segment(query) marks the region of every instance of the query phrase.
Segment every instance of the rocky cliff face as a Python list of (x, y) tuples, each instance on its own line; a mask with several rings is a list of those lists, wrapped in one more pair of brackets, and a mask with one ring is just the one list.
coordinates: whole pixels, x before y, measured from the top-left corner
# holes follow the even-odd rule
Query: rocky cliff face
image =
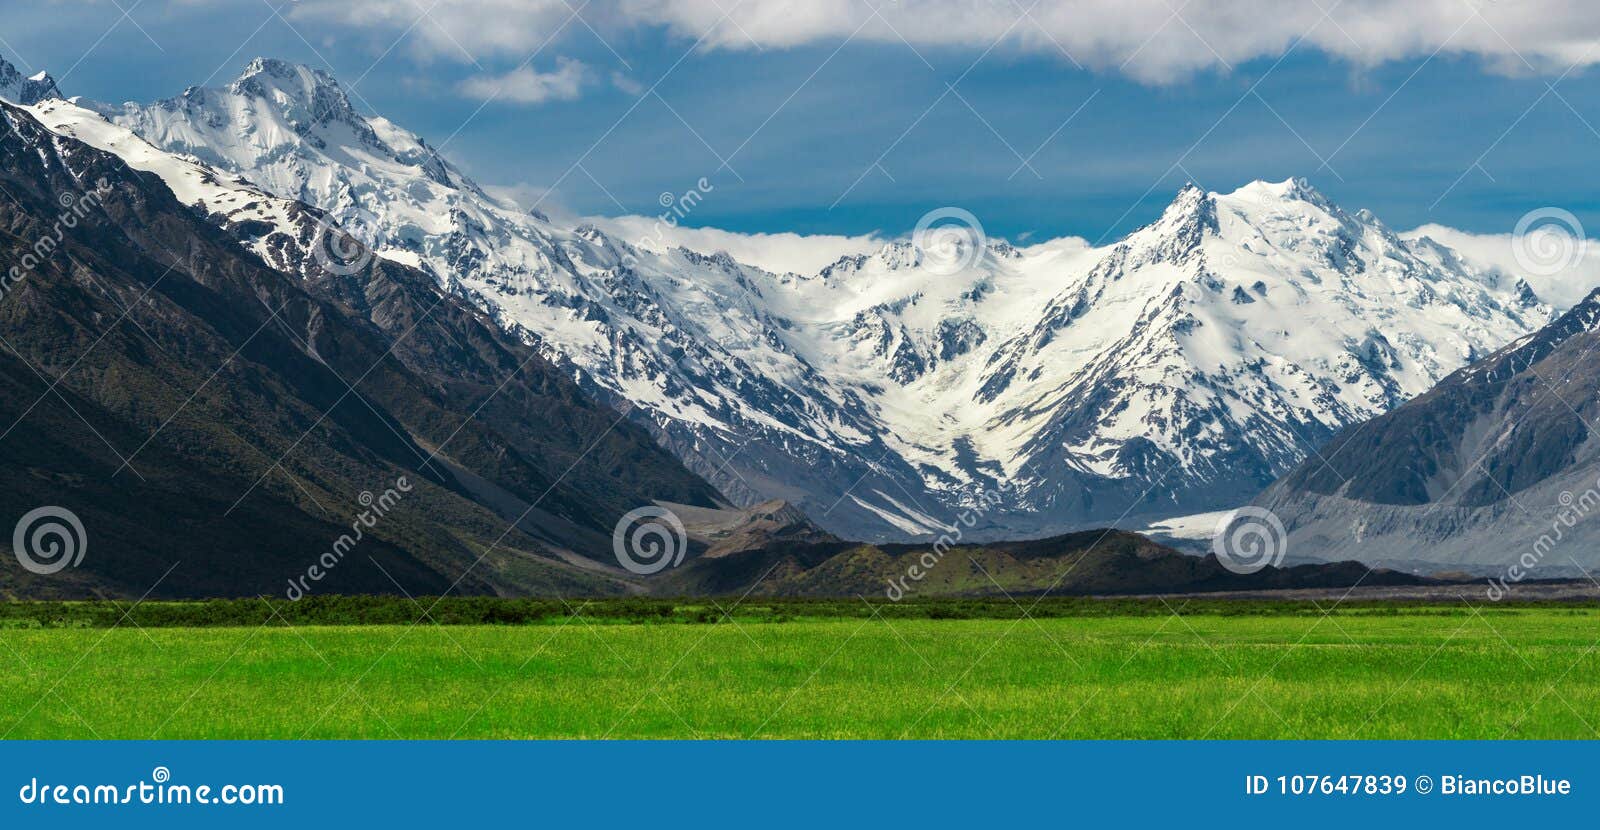
[(1595, 349), (1600, 346), (1600, 295), (1598, 291), (1544, 328), (1447, 377), (1432, 390), (1392, 412), (1346, 430), (1329, 441), (1318, 458), (1309, 459), (1266, 491), (1259, 501), (1279, 515), (1290, 529), (1290, 549), (1303, 555), (1368, 561), (1460, 566), (1494, 575), (1516, 561), (1537, 578), (1577, 575), (1600, 566), (1600, 522), (1590, 519), (1600, 508), (1600, 449), (1592, 428), (1600, 414), (1600, 372), (1595, 372)]

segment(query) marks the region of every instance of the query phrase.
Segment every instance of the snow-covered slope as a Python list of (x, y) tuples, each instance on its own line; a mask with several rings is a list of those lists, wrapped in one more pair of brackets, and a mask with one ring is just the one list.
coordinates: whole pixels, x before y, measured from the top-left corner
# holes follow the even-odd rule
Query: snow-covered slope
[[(167, 155), (186, 155), (195, 170), (217, 169), (207, 187), (233, 188), (235, 176), (275, 195), (317, 206), (382, 255), (419, 267), (536, 345), (594, 393), (632, 410), (679, 457), (739, 502), (783, 497), (841, 536), (876, 539), (927, 535), (956, 525), (966, 506), (998, 501), (966, 535), (1025, 535), (1132, 517), (1189, 513), (1241, 503), (1340, 428), (1390, 409), (1466, 363), (1545, 323), (1552, 312), (1518, 281), (1475, 269), (1430, 240), (1403, 241), (1366, 212), (1345, 213), (1302, 181), (1250, 184), (1228, 195), (1185, 188), (1157, 222), (1104, 249), (1068, 239), (1018, 249), (999, 241), (958, 241), (952, 254), (900, 241), (807, 275), (770, 273), (719, 254), (647, 250), (588, 227), (565, 227), (492, 198), (416, 136), (383, 119), (359, 115), (331, 76), (304, 67), (258, 59), (233, 84), (147, 105), (95, 106), (97, 111)], [(218, 216), (247, 209), (248, 197), (193, 194), (185, 199), (234, 200)]]
[[(156, 174), (180, 201), (210, 216), (217, 224), (232, 230), (256, 228), (253, 232), (241, 234), (247, 247), (274, 267), (294, 273), (303, 273), (314, 252), (312, 242), (322, 230), (318, 216), (296, 201), (275, 196), (237, 176), (228, 175), (197, 161), (160, 150), (125, 127), (107, 121), (97, 113), (73, 102), (57, 98), (44, 100), (25, 109), (54, 133), (78, 139), (93, 147), (117, 155), (133, 169)], [(296, 239), (298, 244), (284, 246), (284, 237)], [(272, 232), (283, 234), (274, 243)]]

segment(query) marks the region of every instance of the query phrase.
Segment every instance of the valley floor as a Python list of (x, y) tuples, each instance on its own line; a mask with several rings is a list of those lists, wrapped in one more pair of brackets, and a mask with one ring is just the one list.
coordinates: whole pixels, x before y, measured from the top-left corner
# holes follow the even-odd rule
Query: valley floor
[(1333, 613), (1177, 613), (1187, 601), (1176, 598), (1164, 614), (1004, 619), (891, 619), (875, 613), (856, 618), (623, 623), (580, 617), (527, 625), (320, 625), (229, 627), (0, 628), (0, 727), (5, 738), (614, 738), (1400, 738), (1405, 739), (1596, 738), (1600, 714), (1600, 610), (1586, 608), (1361, 607)]

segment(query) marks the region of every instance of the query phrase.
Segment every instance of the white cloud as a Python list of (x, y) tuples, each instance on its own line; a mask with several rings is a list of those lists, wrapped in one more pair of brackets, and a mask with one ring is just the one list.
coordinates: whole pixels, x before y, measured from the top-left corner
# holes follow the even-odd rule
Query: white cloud
[(886, 242), (877, 236), (803, 235), (789, 232), (744, 234), (711, 228), (672, 227), (654, 217), (628, 215), (615, 217), (587, 217), (583, 220), (618, 238), (637, 245), (643, 240), (649, 240), (649, 247), (683, 247), (707, 254), (725, 251), (738, 261), (777, 273), (791, 272), (812, 275), (844, 256), (875, 252)]
[[(453, 0), (433, 7), (429, 24), (411, 30), (425, 48), (447, 58), (464, 60), (463, 50), (478, 55), (526, 55), (561, 29), (570, 36), (590, 24), (605, 38), (639, 27), (661, 27), (705, 49), (783, 48), (845, 39), (901, 45), (901, 37), (917, 48), (944, 46), (1022, 50), (1061, 56), (1060, 60), (1156, 83), (1179, 80), (1195, 72), (1283, 54), (1288, 49), (1321, 51), (1361, 65), (1439, 54), (1476, 56), (1503, 72), (1555, 72), (1600, 62), (1600, 18), (1587, 0), (1549, 0), (1533, 3), (1444, 0), (1189, 0), (1042, 0), (1024, 17), (1028, 5), (1009, 0), (908, 0), (879, 4), (878, 14), (860, 0), (743, 0), (595, 0), (578, 7), (561, 0)], [(413, 25), (417, 12), (412, 0), (301, 0), (294, 16), (401, 33)], [(584, 21), (573, 20), (572, 9), (582, 8)]]
[(565, 224), (572, 224), (577, 221), (577, 216), (565, 207), (559, 196), (559, 192), (546, 186), (525, 182), (504, 185), (481, 185), (483, 190), (507, 208), (521, 212), (532, 209), (545, 216), (558, 218)]
[(592, 75), (587, 66), (579, 61), (561, 57), (554, 72), (541, 73), (525, 65), (500, 76), (476, 76), (462, 81), (459, 87), (462, 92), (475, 98), (529, 104), (538, 104), (553, 100), (576, 100)]
[(610, 76), (611, 83), (617, 89), (631, 96), (638, 96), (644, 92), (644, 86), (626, 74), (620, 71), (613, 71)]
[[(1517, 240), (1512, 234), (1475, 234), (1435, 224), (1427, 224), (1400, 236), (1409, 239), (1425, 236), (1455, 250), (1469, 262), (1481, 268), (1525, 279), (1541, 300), (1565, 311), (1600, 286), (1600, 239), (1586, 239), (1581, 246), (1559, 247), (1546, 251), (1560, 267), (1549, 274), (1550, 269), (1538, 267), (1541, 260), (1537, 247), (1538, 240), (1523, 241), (1523, 261), (1519, 262)], [(1530, 272), (1525, 263), (1531, 258), (1536, 269)]]

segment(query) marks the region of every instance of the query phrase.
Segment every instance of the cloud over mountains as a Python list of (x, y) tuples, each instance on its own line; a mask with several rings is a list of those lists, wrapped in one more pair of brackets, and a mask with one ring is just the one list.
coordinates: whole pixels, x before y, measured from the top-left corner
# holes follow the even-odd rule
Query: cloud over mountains
[[(902, 44), (918, 50), (948, 46), (1058, 54), (1064, 62), (1160, 84), (1178, 81), (1192, 74), (1301, 50), (1316, 50), (1364, 66), (1431, 55), (1479, 57), (1494, 70), (1511, 73), (1560, 73), (1600, 61), (1600, 22), (1589, 4), (1568, 0), (1532, 4), (1467, 2), (1460, 0), (1347, 0), (1335, 2), (1252, 0), (1074, 0), (1045, 0), (1029, 5), (1006, 0), (921, 0), (876, 4), (851, 0), (823, 0), (799, 4), (778, 0), (596, 0), (578, 7), (561, 0), (455, 0), (433, 6), (419, 26), (419, 8), (408, 0), (302, 0), (292, 17), (396, 33), (413, 32), (444, 59), (499, 55), (521, 57), (562, 37), (592, 33), (607, 41), (636, 28), (665, 28), (702, 49), (778, 49), (845, 40)], [(1154, 30), (1146, 21), (1164, 21)]]

